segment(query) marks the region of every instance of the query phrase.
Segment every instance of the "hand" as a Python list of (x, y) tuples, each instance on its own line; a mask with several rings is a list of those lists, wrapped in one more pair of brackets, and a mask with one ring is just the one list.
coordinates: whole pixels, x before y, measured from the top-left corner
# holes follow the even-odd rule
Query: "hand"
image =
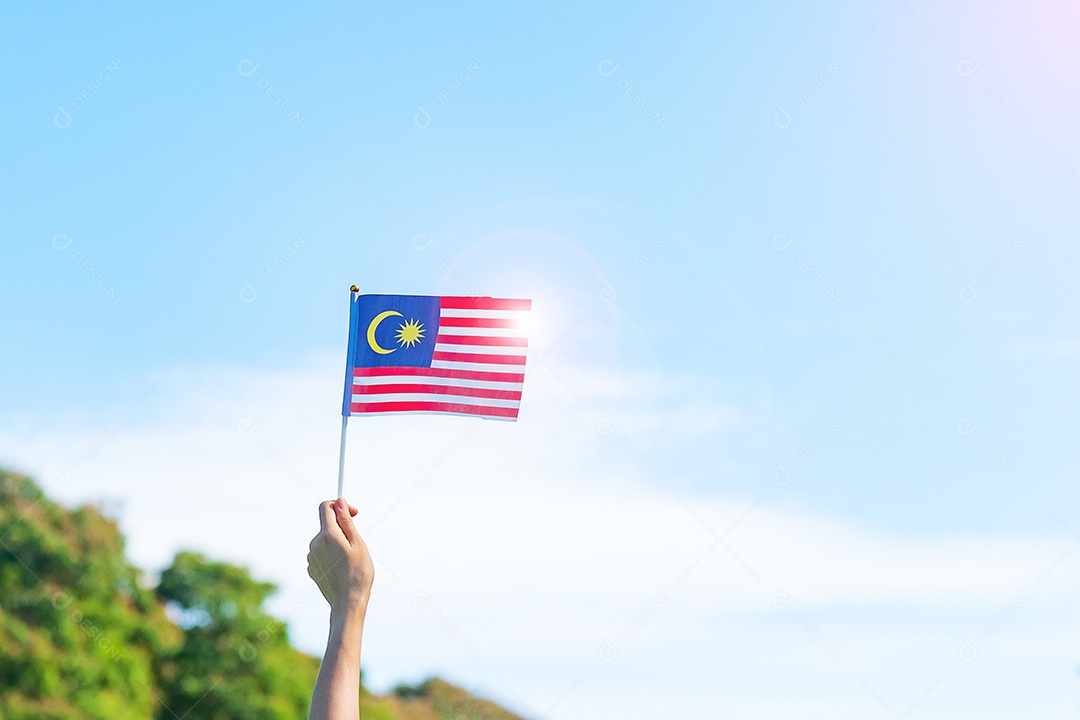
[(308, 557), (308, 574), (316, 583), (331, 606), (331, 616), (357, 614), (362, 618), (365, 613), (374, 575), (373, 564), (366, 545), (356, 529), (352, 519), (357, 513), (357, 509), (347, 504), (343, 497), (333, 501), (327, 501), (320, 504), (321, 531), (311, 541)]

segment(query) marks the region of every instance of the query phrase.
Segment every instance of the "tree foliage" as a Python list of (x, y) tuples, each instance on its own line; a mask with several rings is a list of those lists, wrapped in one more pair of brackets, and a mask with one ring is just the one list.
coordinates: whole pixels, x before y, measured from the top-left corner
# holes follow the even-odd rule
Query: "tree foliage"
[(147, 720), (157, 713), (153, 660), (178, 648), (183, 633), (167, 619), (155, 595), (138, 581), (140, 573), (125, 560), (122, 537), (115, 523), (90, 506), (69, 511), (50, 501), (29, 478), (0, 470), (0, 717), (11, 720), (86, 718)]
[(175, 609), (185, 630), (183, 646), (158, 662), (158, 674), (164, 694), (163, 701), (171, 712), (160, 713), (163, 720), (173, 714), (193, 720), (272, 720), (305, 717), (320, 662), (290, 647), (285, 624), (262, 611), (265, 598), (276, 590), (272, 584), (253, 580), (246, 569), (220, 562), (214, 562), (197, 553), (181, 552), (162, 574), (156, 593)]

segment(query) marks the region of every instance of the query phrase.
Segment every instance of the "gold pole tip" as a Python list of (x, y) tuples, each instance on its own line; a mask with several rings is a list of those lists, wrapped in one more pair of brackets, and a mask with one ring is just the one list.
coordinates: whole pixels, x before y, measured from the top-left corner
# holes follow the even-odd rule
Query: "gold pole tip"
[(351, 292), (355, 293), (359, 291), (359, 290), (358, 286), (354, 284), (355, 285), (351, 285), (350, 290)]

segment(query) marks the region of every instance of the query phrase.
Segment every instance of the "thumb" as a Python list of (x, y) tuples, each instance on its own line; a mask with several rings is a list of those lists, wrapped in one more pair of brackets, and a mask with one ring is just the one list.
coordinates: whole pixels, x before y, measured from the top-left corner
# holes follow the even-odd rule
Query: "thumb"
[(337, 523), (348, 540), (351, 544), (355, 544), (360, 538), (359, 533), (355, 526), (351, 516), (349, 504), (343, 498), (339, 498), (333, 503), (337, 518)]

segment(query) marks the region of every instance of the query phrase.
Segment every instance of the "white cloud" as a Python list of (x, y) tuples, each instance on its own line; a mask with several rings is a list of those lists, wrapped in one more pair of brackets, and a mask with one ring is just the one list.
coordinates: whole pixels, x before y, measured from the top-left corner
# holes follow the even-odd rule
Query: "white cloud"
[[(752, 423), (747, 409), (697, 396), (680, 403), (678, 386), (653, 377), (613, 376), (602, 383), (577, 381), (572, 370), (530, 370), (527, 402), (518, 425), (440, 417), (356, 418), (351, 421), (346, 496), (361, 508), (360, 525), (376, 557), (377, 583), (369, 619), (364, 665), (376, 686), (437, 671), (538, 715), (572, 686), (550, 715), (557, 718), (597, 717), (596, 703), (624, 704), (619, 717), (654, 717), (653, 708), (687, 707), (687, 717), (711, 717), (722, 708), (760, 708), (764, 716), (782, 716), (801, 701), (831, 718), (857, 714), (838, 701), (834, 683), (904, 660), (918, 666), (919, 649), (895, 631), (895, 615), (917, 613), (940, 661), (968, 672), (1000, 672), (989, 659), (1012, 642), (1039, 644), (1064, 629), (1031, 621), (1032, 615), (1076, 601), (1076, 564), (1068, 553), (1072, 537), (905, 537), (806, 512), (721, 496), (676, 496), (671, 482), (659, 488), (640, 459), (597, 423), (615, 417), (640, 438), (674, 426), (688, 431), (668, 434), (664, 447), (701, 440), (688, 430), (735, 435)], [(192, 547), (247, 566), (283, 587), (274, 607), (289, 615), (294, 640), (313, 653), (324, 643), (326, 607), (303, 567), (308, 541), (317, 528), (315, 504), (334, 493), (342, 369), (336, 357), (316, 357), (296, 370), (257, 373), (223, 367), (196, 370), (221, 400), (178, 369), (144, 407), (115, 408), (99, 417), (67, 420), (78, 432), (11, 432), (0, 437), (0, 460), (34, 471), (49, 493), (67, 502), (122, 497), (121, 523), (134, 561), (160, 569), (177, 549)], [(1021, 590), (1031, 599), (982, 645), (983, 663), (960, 664), (955, 652)], [(754, 670), (775, 673), (776, 683), (722, 688), (709, 681), (721, 670), (739, 678)], [(853, 706), (869, 712), (875, 701), (867, 695)], [(578, 388), (579, 401), (565, 389), (567, 379)], [(817, 687), (794, 679), (817, 678)]]

